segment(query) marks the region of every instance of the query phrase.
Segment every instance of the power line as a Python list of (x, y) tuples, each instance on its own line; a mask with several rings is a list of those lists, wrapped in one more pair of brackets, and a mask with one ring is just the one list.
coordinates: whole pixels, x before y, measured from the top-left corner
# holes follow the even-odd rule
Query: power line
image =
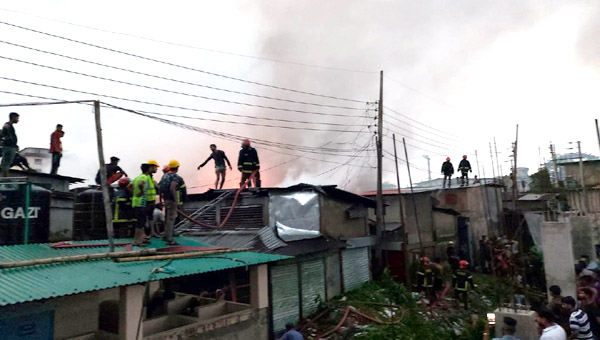
[[(119, 67), (74, 57), (53, 52), (30, 47), (6, 41), (0, 40), (1, 43), (38, 52), (90, 64), (126, 72), (169, 81), (194, 86), (205, 88), (213, 90), (266, 99), (284, 102), (321, 107), (354, 110), (365, 110), (362, 108), (323, 104), (311, 102), (299, 101), (262, 95), (254, 94), (246, 92), (238, 91), (191, 82), (155, 75), (147, 73)], [(371, 102), (367, 102), (367, 104), (371, 104)]]
[(385, 78), (394, 82), (411, 91), (423, 97), (431, 100), (443, 105), (447, 107), (449, 107), (449, 105), (443, 101), (442, 101), (423, 92), (409, 86), (403, 82), (394, 79), (389, 77), (390, 76), (385, 76)]
[(420, 122), (404, 114), (389, 107), (385, 106), (384, 106), (386, 109), (390, 111), (406, 118), (416, 123), (428, 128), (445, 134), (454, 137), (458, 137), (454, 135), (444, 131), (431, 127), (430, 126)]
[(189, 45), (145, 37), (132, 34), (107, 30), (84, 25), (58, 20), (13, 10), (9, 10), (0, 8), (0, 10), (23, 14), (46, 20), (88, 29), (113, 34), (126, 36), (149, 41), (159, 43), (205, 51), (210, 52), (234, 56), (259, 60), (295, 65), (329, 70), (359, 73), (374, 74), (378, 72), (373, 71), (359, 70), (318, 65), (309, 64), (305, 63), (288, 61), (277, 59), (249, 55), (212, 49)]
[[(389, 114), (391, 115), (386, 115), (385, 119), (392, 119), (393, 120), (401, 124), (406, 125), (410, 127), (431, 135), (447, 140), (454, 142), (459, 142), (459, 140), (457, 139), (446, 136), (432, 132), (416, 125), (414, 125), (408, 122), (403, 120), (396, 117), (396, 114), (393, 115)], [(399, 126), (393, 123), (392, 123), (388, 120), (387, 121), (387, 123), (391, 125), (395, 126)]]
[[(280, 111), (301, 113), (317, 115), (336, 115), (322, 112), (308, 111), (276, 107), (260, 105), (215, 98), (198, 95), (155, 87), (134, 83), (89, 74), (55, 67), (31, 62), (3, 56), (0, 56), (1, 59), (8, 60), (35, 66), (83, 76), (117, 83), (132, 86), (158, 91), (186, 96), (208, 100), (222, 102), (226, 103), (273, 110)], [(357, 117), (354, 115), (340, 115), (346, 117)]]
[(222, 78), (270, 88), (279, 90), (325, 98), (360, 103), (365, 103), (368, 101), (357, 100), (334, 96), (320, 94), (277, 86), (248, 80), (225, 75), (217, 73), (194, 68), (156, 59), (118, 50), (97, 45), (57, 35), (36, 30), (22, 26), (1, 21), (0, 24), (1, 24), (47, 36), (96, 48), (124, 55), (140, 59), (158, 63), (174, 67), (218, 77)]
[[(233, 116), (247, 118), (259, 119), (277, 121), (285, 121), (281, 119), (270, 118), (252, 117), (242, 115), (226, 113), (214, 111), (171, 105), (126, 98), (102, 94), (91, 92), (72, 89), (45, 84), (38, 83), (15, 79), (14, 78), (0, 77), (0, 79), (33, 85), (65, 91), (82, 94), (97, 96), (142, 104), (178, 109), (189, 111), (209, 113), (228, 116)], [(295, 123), (312, 124), (333, 125), (337, 123), (318, 123), (302, 121), (289, 121)]]
[[(180, 127), (229, 140), (239, 140), (245, 138), (245, 137), (209, 129), (201, 128), (142, 113), (131, 109), (127, 109), (114, 105), (103, 102), (103, 106), (126, 111), (137, 114), (144, 117), (149, 118)], [(0, 104), (0, 107), (17, 106), (26, 106), (51, 105), (58, 104), (61, 102), (66, 103), (70, 101), (47, 97), (20, 93), (8, 91), (0, 90), (1, 93), (39, 99), (49, 100), (54, 101), (49, 103), (29, 103), (7, 104)], [(294, 151), (311, 151), (315, 149), (315, 147), (275, 142), (256, 138), (253, 138), (257, 144), (268, 145), (283, 149), (288, 149)], [(332, 156), (337, 156), (342, 157), (344, 152), (354, 152), (358, 149), (345, 149), (323, 148), (324, 154)], [(90, 101), (76, 101), (89, 105)]]

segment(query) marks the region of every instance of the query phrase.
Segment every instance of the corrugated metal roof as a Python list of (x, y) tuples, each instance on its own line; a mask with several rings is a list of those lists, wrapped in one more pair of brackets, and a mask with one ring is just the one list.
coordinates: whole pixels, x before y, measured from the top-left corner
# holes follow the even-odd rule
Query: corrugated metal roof
[[(213, 257), (209, 255), (201, 258), (177, 259), (169, 263), (170, 260), (117, 263), (110, 259), (94, 260), (32, 266), (0, 270), (0, 306), (8, 305), (122, 286), (163, 279), (210, 272), (271, 262), (289, 258), (285, 256), (247, 252), (218, 254)], [(7, 262), (65, 256), (107, 252), (107, 247), (55, 249), (46, 244), (32, 244), (0, 247), (0, 262)], [(185, 246), (208, 246), (188, 237), (178, 237), (176, 241)], [(154, 239), (148, 248), (160, 248), (165, 246), (163, 241)], [(167, 265), (168, 271), (150, 275), (152, 269)], [(117, 251), (125, 249), (117, 247)]]

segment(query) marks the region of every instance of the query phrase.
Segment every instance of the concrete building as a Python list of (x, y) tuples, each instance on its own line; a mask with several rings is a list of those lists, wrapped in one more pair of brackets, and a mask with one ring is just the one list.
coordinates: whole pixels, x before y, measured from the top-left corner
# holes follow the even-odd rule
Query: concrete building
[(196, 237), (209, 244), (227, 247), (248, 247), (256, 251), (293, 256), (293, 258), (273, 264), (270, 268), (270, 280), (278, 284), (270, 285), (272, 310), (270, 315), (274, 334), (279, 334), (288, 322), (294, 323), (315, 313), (322, 303), (345, 291), (354, 289), (371, 278), (370, 265), (370, 247), (374, 245), (374, 238), (369, 234), (368, 219), (368, 210), (375, 207), (375, 202), (371, 199), (329, 186), (316, 186), (301, 184), (285, 188), (265, 188), (242, 192), (233, 210), (233, 194), (219, 199), (233, 190), (211, 190), (202, 194), (191, 195), (184, 205), (185, 210), (191, 215), (206, 206), (202, 214), (195, 214), (194, 219), (210, 225), (218, 225), (229, 215), (228, 221), (217, 230), (187, 222), (182, 223), (178, 229), (186, 235)]
[[(583, 160), (583, 182), (586, 187), (595, 187), (600, 186), (600, 160)], [(565, 185), (567, 187), (580, 187), (582, 182), (580, 173), (579, 162), (568, 162), (560, 163), (560, 167), (563, 169)]]
[(31, 168), (38, 172), (50, 172), (52, 164), (52, 156), (49, 152), (49, 148), (26, 147), (28, 148), (21, 149), (19, 153), (22, 157), (26, 158)]
[[(268, 263), (285, 259), (285, 256), (242, 252), (203, 257), (169, 260), (129, 262), (120, 263), (107, 258), (2, 269), (0, 280), (0, 324), (3, 339), (46, 339), (50, 340), (77, 339), (118, 339), (122, 340), (143, 339), (147, 340), (170, 339), (216, 339), (223, 340), (246, 339), (268, 339), (269, 282)], [(43, 244), (0, 247), (2, 263), (107, 252), (107, 247), (55, 249)], [(217, 287), (237, 281), (246, 289), (248, 296), (233, 301), (218, 290), (216, 299), (211, 293)], [(178, 237), (177, 241), (183, 246), (202, 247), (206, 245), (189, 238)], [(149, 248), (165, 247), (162, 241), (153, 240)], [(196, 293), (190, 290), (189, 285), (194, 286)], [(116, 251), (124, 251), (124, 247), (118, 247)]]
[[(413, 255), (417, 254), (421, 245), (427, 254), (444, 258), (446, 245), (451, 241), (455, 243), (457, 252), (460, 257), (476, 264), (476, 252), (478, 248), (478, 241), (483, 235), (490, 236), (499, 236), (502, 232), (502, 187), (494, 184), (488, 184), (444, 189), (416, 189), (412, 195), (408, 189), (402, 189), (401, 206), (397, 190), (384, 190), (385, 216), (385, 236), (382, 245), (384, 250), (388, 251), (388, 259), (398, 277), (402, 277), (403, 260), (404, 242), (407, 241), (407, 248)], [(401, 208), (406, 227), (404, 232), (408, 238), (402, 235), (400, 213)], [(363, 194), (374, 199), (376, 193), (372, 191)], [(375, 219), (374, 212), (370, 218)]]

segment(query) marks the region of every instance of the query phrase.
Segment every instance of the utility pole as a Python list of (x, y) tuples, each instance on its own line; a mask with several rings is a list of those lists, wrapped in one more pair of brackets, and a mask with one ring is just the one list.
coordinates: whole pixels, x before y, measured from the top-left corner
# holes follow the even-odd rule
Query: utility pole
[(496, 181), (496, 176), (495, 172), (494, 159), (492, 149), (491, 142), (489, 142), (490, 157), (491, 159), (492, 164), (493, 180), (494, 184)]
[(557, 188), (559, 187), (559, 177), (557, 163), (556, 155), (555, 151), (555, 147), (551, 142), (550, 146), (550, 150), (552, 158), (553, 163), (554, 175), (554, 183)]
[(428, 178), (429, 180), (430, 182), (432, 178), (431, 178), (430, 161), (430, 157), (427, 155), (422, 156), (426, 159), (427, 159)]
[(420, 256), (423, 256), (423, 246), (420, 229), (419, 225), (418, 214), (416, 204), (416, 199), (414, 193), (410, 168), (405, 140), (403, 137), (403, 142), (406, 160), (408, 173), (412, 200), (415, 218), (415, 224), (417, 231), (419, 242), (420, 252), (419, 250)]
[(114, 253), (114, 235), (113, 228), (112, 213), (107, 182), (107, 175), (104, 157), (103, 147), (102, 132), (100, 116), (100, 102), (96, 100), (94, 103), (94, 110), (96, 130), (97, 139), (98, 157), (100, 165), (100, 175), (101, 187), (103, 199), (105, 215), (107, 234), (109, 245), (109, 251)]
[(583, 198), (583, 209), (585, 214), (587, 214), (588, 208), (587, 192), (584, 180), (584, 175), (583, 158), (581, 150), (581, 142), (577, 141), (578, 150), (579, 158), (579, 170), (580, 184), (582, 188)]
[(382, 182), (382, 161), (383, 153), (382, 155), (383, 146), (382, 148), (383, 136), (383, 71), (380, 71), (380, 87), (378, 107), (378, 123), (377, 148), (377, 184), (376, 207), (376, 239), (377, 243), (376, 252), (376, 258), (379, 264), (383, 265), (382, 246), (382, 238), (384, 226), (383, 223), (383, 205)]
[(597, 136), (599, 145), (600, 147), (600, 131), (598, 125), (598, 119), (595, 119), (595, 121)]
[(480, 180), (481, 181), (485, 179), (485, 177), (484, 176), (482, 180), (481, 176), (480, 167), (478, 159), (478, 152), (479, 151), (475, 150), (475, 154), (477, 166), (478, 170), (477, 168), (477, 174)]
[(502, 169), (498, 159), (498, 154), (496, 140), (494, 136), (494, 145), (496, 160), (496, 164), (498, 168), (498, 174), (501, 179), (502, 177)]
[(399, 169), (396, 144), (395, 134), (393, 134), (394, 152), (397, 182), (398, 195), (399, 211), (399, 215), (401, 228), (404, 240), (403, 244), (404, 252), (405, 273), (406, 279), (406, 286), (411, 288), (410, 268), (408, 264), (409, 262), (409, 245), (408, 234), (405, 226), (402, 199), (400, 182)]
[(513, 186), (512, 195), (513, 193), (512, 204), (513, 212), (517, 211), (516, 210), (516, 202), (518, 195), (518, 189), (517, 170), (517, 166), (518, 144), (518, 125), (517, 123), (516, 130), (516, 138), (514, 143), (513, 154), (514, 165), (513, 172)]

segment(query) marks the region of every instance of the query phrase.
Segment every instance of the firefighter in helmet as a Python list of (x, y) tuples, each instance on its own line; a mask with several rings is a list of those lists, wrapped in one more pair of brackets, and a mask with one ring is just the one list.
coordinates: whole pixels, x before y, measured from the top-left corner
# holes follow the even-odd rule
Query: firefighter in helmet
[(468, 294), (469, 290), (475, 288), (473, 281), (472, 276), (469, 270), (469, 262), (462, 260), (459, 263), (459, 268), (453, 275), (452, 284), (455, 294), (455, 298), (459, 304), (461, 300), (464, 303), (465, 309), (468, 309)]
[(417, 280), (418, 288), (420, 292), (425, 292), (427, 298), (431, 300), (434, 295), (433, 289), (434, 285), (434, 273), (432, 268), (430, 259), (425, 256), (420, 259), (421, 264), (421, 268), (417, 273)]

